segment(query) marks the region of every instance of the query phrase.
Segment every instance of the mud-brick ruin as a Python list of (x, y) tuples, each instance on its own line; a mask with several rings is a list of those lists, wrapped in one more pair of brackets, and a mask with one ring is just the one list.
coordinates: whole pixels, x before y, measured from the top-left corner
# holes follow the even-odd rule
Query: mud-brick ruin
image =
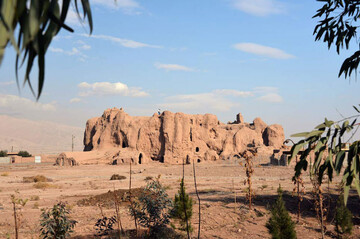
[(112, 152), (111, 159), (113, 164), (127, 163), (130, 159), (133, 163), (140, 164), (156, 161), (175, 164), (182, 163), (184, 159), (188, 164), (194, 160), (198, 162), (224, 160), (239, 157), (239, 154), (251, 148), (263, 152), (272, 152), (273, 149), (282, 147), (284, 139), (284, 134), (282, 126), (277, 124), (268, 125), (259, 118), (254, 119), (253, 123), (248, 123), (244, 122), (242, 115), (238, 114), (234, 122), (226, 124), (220, 122), (216, 116), (211, 114), (199, 115), (192, 115), (181, 113), (173, 113), (166, 110), (160, 114), (155, 114), (151, 117), (144, 117), (130, 116), (121, 109), (114, 108), (105, 110), (102, 116), (87, 120), (84, 138), (85, 151), (104, 151), (108, 150)]

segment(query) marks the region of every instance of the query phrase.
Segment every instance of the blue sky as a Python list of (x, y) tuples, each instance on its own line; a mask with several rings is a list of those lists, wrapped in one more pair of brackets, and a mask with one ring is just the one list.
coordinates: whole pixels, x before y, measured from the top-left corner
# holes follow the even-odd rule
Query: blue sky
[[(237, 112), (241, 112), (249, 123), (258, 116), (269, 124), (276, 123), (283, 124), (286, 135), (313, 128), (326, 116), (331, 119), (340, 119), (340, 114), (349, 115), (353, 113), (352, 105), (358, 103), (359, 83), (336, 77), (341, 63), (351, 52), (345, 52), (338, 56), (334, 49), (328, 50), (323, 42), (315, 42), (312, 33), (317, 21), (311, 18), (322, 5), (313, 0), (296, 1), (254, 0), (183, 0), (179, 1), (159, 0), (118, 0), (116, 5), (113, 0), (92, 0), (94, 24), (93, 34), (89, 37), (87, 25), (80, 24), (73, 11), (68, 17), (67, 22), (76, 32), (72, 34), (63, 30), (53, 42), (46, 56), (46, 82), (41, 99), (37, 104), (26, 86), (19, 92), (15, 83), (13, 50), (8, 48), (0, 70), (0, 113), (35, 120), (49, 120), (64, 124), (84, 127), (87, 118), (99, 116), (106, 108), (121, 107), (131, 115), (151, 115), (159, 109), (189, 113), (214, 113), (222, 122), (233, 121)], [(33, 71), (32, 79), (35, 83), (37, 71)]]

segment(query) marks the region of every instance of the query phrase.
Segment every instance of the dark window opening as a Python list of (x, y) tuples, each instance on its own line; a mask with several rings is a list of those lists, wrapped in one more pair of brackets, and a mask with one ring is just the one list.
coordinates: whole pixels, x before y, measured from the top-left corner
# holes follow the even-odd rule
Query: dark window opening
[(200, 126), (202, 126), (202, 123), (200, 123)]
[(194, 151), (199, 152), (199, 147), (196, 147), (196, 150)]
[(122, 148), (127, 148), (128, 146), (127, 142), (125, 141), (127, 140), (123, 140), (122, 143)]
[(142, 160), (143, 156), (141, 152), (139, 155), (139, 159), (138, 163), (141, 164), (142, 164)]
[(197, 162), (200, 163), (202, 161), (199, 159), (197, 159)]
[(164, 156), (161, 156), (160, 160), (158, 160), (162, 163), (164, 163)]

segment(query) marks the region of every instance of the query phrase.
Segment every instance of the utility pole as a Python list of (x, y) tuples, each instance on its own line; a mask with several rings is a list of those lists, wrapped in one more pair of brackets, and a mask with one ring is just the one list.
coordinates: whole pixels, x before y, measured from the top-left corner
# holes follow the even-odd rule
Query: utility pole
[(72, 135), (72, 153), (74, 150), (74, 141), (75, 137), (76, 136)]

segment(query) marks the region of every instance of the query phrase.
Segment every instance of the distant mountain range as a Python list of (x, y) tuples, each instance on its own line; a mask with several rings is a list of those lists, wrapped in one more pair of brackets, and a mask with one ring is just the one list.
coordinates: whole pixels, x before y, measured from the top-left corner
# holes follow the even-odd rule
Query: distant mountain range
[(72, 135), (75, 135), (74, 144), (74, 151), (83, 151), (83, 146), (84, 128), (76, 127), (45, 121), (34, 121), (26, 119), (17, 118), (5, 115), (0, 115), (0, 150), (7, 150), (9, 153), (13, 147), (13, 151), (25, 150), (32, 154), (47, 153), (45, 154), (59, 153), (65, 151), (71, 151), (72, 147)]

